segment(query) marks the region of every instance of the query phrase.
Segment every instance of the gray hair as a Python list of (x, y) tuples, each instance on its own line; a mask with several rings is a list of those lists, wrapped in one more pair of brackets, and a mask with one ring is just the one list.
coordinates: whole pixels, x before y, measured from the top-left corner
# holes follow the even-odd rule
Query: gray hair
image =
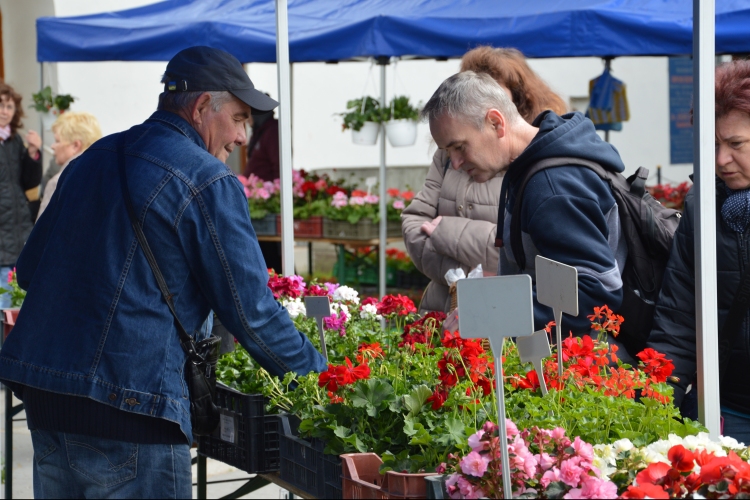
[(516, 107), (502, 87), (489, 74), (465, 71), (456, 74), (445, 80), (435, 92), (422, 110), (420, 115), (422, 120), (432, 121), (445, 114), (452, 117), (464, 117), (481, 130), (484, 126), (486, 114), (489, 109), (497, 109), (505, 117), (509, 124), (515, 123), (520, 116)]
[[(206, 91), (184, 92), (165, 92), (160, 93), (157, 110), (167, 111), (175, 113), (183, 113), (189, 115), (195, 102), (202, 94), (207, 93), (210, 95), (210, 102), (214, 112), (218, 112), (224, 104), (232, 101), (235, 97), (229, 91)], [(162, 77), (162, 83), (166, 83), (169, 78), (166, 74)]]

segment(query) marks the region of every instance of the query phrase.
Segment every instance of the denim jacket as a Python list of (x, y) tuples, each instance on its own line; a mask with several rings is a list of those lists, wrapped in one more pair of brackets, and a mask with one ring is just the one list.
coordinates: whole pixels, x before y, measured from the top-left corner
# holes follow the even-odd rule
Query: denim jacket
[[(180, 424), (188, 440), (192, 440), (188, 393), (183, 374), (186, 359), (171, 314), (131, 226), (121, 194), (116, 149), (118, 133), (99, 140), (64, 170), (49, 206), (35, 226), (17, 263), (18, 282), (28, 293), (14, 328), (0, 351), (0, 378), (16, 391), (27, 385), (49, 391), (87, 397), (122, 410), (166, 419)], [(325, 370), (325, 360), (304, 335), (296, 330), (285, 309), (275, 300), (267, 285), (268, 275), (249, 216), (242, 185), (225, 164), (208, 153), (201, 137), (186, 121), (172, 113), (157, 111), (145, 122), (128, 130), (125, 148), (128, 182), (135, 210), (173, 298), (178, 316), (186, 329), (202, 339), (201, 327), (212, 309), (226, 327), (262, 366), (274, 375)]]

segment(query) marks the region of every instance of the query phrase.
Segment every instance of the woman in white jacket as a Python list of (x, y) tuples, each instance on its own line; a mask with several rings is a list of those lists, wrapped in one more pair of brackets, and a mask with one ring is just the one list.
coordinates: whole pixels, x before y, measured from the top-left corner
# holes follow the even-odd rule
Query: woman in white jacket
[[(402, 229), (407, 250), (417, 268), (432, 280), (424, 291), (419, 312), (440, 311), (448, 312), (450, 307), (449, 289), (444, 277), (447, 270), (460, 267), (466, 272), (480, 264), (487, 275), (496, 275), (498, 263), (498, 249), (494, 247), (500, 193), (502, 182), (502, 173), (485, 183), (475, 183), (465, 171), (451, 168), (446, 151), (438, 150), (435, 154), (423, 188), (402, 214)], [(551, 90), (527, 64), (523, 55), (517, 50), (484, 46), (473, 49), (463, 56), (460, 71), (471, 71), (489, 74), (507, 91), (524, 119), (530, 124), (540, 112), (550, 109), (559, 115), (568, 112), (563, 100)]]

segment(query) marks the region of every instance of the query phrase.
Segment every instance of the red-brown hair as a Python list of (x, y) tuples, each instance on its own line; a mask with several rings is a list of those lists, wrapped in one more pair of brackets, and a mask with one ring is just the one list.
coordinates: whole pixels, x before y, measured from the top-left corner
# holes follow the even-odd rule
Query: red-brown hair
[(736, 60), (722, 64), (716, 69), (715, 78), (715, 119), (718, 120), (734, 110), (740, 111), (750, 115), (750, 60)]
[(13, 88), (2, 81), (0, 81), (0, 99), (5, 95), (8, 99), (12, 99), (15, 105), (16, 109), (15, 113), (10, 122), (11, 132), (11, 136), (15, 134), (19, 128), (24, 127), (20, 119), (24, 117), (24, 113), (21, 104), (22, 96), (16, 92)]
[(538, 114), (549, 109), (560, 115), (567, 113), (568, 111), (563, 99), (553, 92), (549, 87), (528, 65), (522, 53), (516, 49), (508, 48), (494, 48), (490, 46), (480, 46), (466, 53), (462, 58), (460, 71), (471, 71), (488, 74), (500, 84), (509, 89), (511, 93), (511, 98), (517, 108), (519, 113), (530, 124)]

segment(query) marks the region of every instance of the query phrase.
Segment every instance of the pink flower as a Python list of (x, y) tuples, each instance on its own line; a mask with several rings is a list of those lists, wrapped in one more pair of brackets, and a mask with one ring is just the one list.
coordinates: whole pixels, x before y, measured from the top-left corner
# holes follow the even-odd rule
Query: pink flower
[(543, 453), (537, 457), (538, 462), (542, 470), (546, 471), (550, 469), (557, 461), (547, 453)]
[(514, 437), (519, 434), (519, 432), (516, 425), (515, 424), (512, 420), (506, 418), (506, 433), (509, 439), (510, 438)]
[(405, 208), (405, 204), (403, 200), (395, 200), (392, 205), (394, 209), (398, 210), (402, 210)]
[(347, 206), (348, 202), (346, 194), (342, 192), (336, 192), (332, 198), (331, 205), (336, 208), (341, 208)]
[(317, 190), (324, 190), (327, 186), (327, 184), (325, 180), (323, 179), (319, 179), (321, 180), (316, 181), (314, 185)]
[(352, 205), (356, 205), (360, 206), (365, 204), (365, 198), (356, 196), (354, 196), (349, 199), (349, 204)]
[(580, 437), (576, 436), (572, 444), (573, 447), (577, 456), (589, 463), (593, 462), (593, 446), (581, 440)]
[(489, 462), (489, 456), (478, 454), (476, 451), (472, 451), (461, 460), (460, 465), (464, 474), (466, 474), (478, 477), (482, 477), (487, 469)]
[(243, 186), (244, 193), (247, 199), (251, 197), (251, 193), (249, 189), (248, 188)]
[(585, 471), (579, 466), (581, 459), (580, 457), (573, 457), (562, 462), (560, 468), (560, 479), (567, 485), (573, 487), (577, 487), (579, 484), (581, 476)]
[(472, 484), (463, 477), (459, 477), (457, 483), (460, 492), (463, 498), (472, 499), (480, 498), (485, 496), (483, 491), (478, 487)]
[(257, 196), (265, 200), (269, 199), (270, 198), (270, 194), (265, 188), (261, 188), (256, 190), (256, 192)]
[(247, 178), (241, 175), (237, 175), (238, 180), (244, 185), (242, 186), (247, 186), (248, 180)]
[(570, 490), (563, 498), (570, 499), (586, 499), (609, 498), (617, 498), (617, 487), (613, 482), (604, 480), (590, 476), (585, 476), (583, 479), (581, 488), (575, 488)]
[(551, 437), (555, 440), (559, 440), (565, 437), (565, 430), (560, 427), (556, 427), (551, 433)]
[(492, 435), (498, 428), (498, 426), (494, 423), (488, 420), (483, 426), (482, 430), (484, 430), (488, 435)]
[(446, 479), (446, 489), (452, 499), (461, 499), (461, 494), (457, 485), (456, 485), (460, 476), (459, 474), (455, 473), (451, 475)]
[(557, 482), (561, 480), (560, 475), (560, 471), (557, 467), (553, 467), (553, 468), (544, 473), (540, 481), (541, 484), (546, 488), (553, 482)]
[(473, 434), (468, 438), (468, 444), (475, 452), (483, 450), (487, 448), (486, 443), (481, 440), (484, 436), (484, 431), (480, 430)]
[(270, 194), (273, 194), (278, 191), (278, 187), (275, 182), (266, 181), (264, 182), (263, 183), (263, 188), (267, 190)]
[(336, 289), (338, 289), (340, 285), (336, 283), (325, 282), (324, 284), (328, 291), (328, 295), (331, 296), (335, 293)]
[(364, 201), (367, 203), (373, 204), (377, 204), (379, 201), (379, 197), (376, 195), (374, 195), (369, 194), (364, 197)]
[(11, 284), (13, 281), (15, 269), (14, 267), (14, 270), (8, 271), (8, 275), (7, 282), (9, 284)]

